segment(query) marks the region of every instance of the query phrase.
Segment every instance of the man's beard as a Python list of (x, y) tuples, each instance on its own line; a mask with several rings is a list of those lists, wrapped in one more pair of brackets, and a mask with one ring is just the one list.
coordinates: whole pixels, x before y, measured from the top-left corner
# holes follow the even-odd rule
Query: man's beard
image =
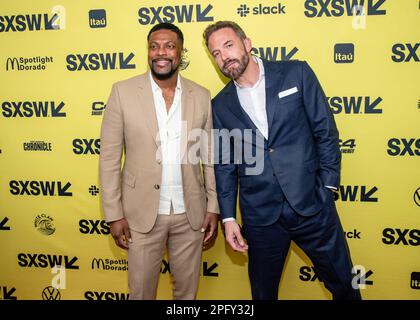
[[(225, 62), (221, 70), (221, 71), (225, 76), (234, 80), (235, 80), (241, 76), (244, 72), (249, 62), (249, 57), (245, 52), (239, 61), (239, 59), (230, 59)], [(226, 68), (228, 64), (233, 63), (231, 62), (235, 62), (239, 65), (235, 68), (230, 68), (228, 69)]]
[(169, 59), (165, 59), (169, 61), (170, 61), (170, 65), (171, 67), (169, 71), (165, 73), (158, 73), (155, 71), (153, 66), (154, 62), (155, 61), (161, 59), (160, 57), (159, 59), (155, 59), (151, 61), (150, 66), (151, 71), (154, 77), (155, 77), (159, 80), (166, 80), (170, 78), (178, 71), (179, 65), (174, 66), (173, 61)]

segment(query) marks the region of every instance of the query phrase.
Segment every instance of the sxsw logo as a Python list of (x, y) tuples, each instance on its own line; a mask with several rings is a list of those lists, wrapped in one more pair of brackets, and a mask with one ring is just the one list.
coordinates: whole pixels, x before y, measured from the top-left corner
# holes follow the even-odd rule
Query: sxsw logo
[(398, 63), (403, 62), (410, 62), (412, 59), (415, 63), (420, 61), (419, 55), (417, 52), (418, 48), (420, 47), (420, 43), (411, 44), (409, 43), (404, 44), (400, 43), (393, 45), (392, 50), (393, 55), (391, 57), (393, 61)]
[(261, 47), (257, 48), (252, 48), (251, 51), (254, 54), (259, 56), (260, 58), (272, 61), (286, 61), (291, 60), (294, 55), (298, 52), (298, 48), (294, 47), (293, 49), (289, 50), (288, 51), (286, 47)]
[(0, 286), (0, 300), (17, 300), (17, 298), (14, 294), (16, 290), (16, 288), (14, 287)]
[[(373, 285), (373, 280), (366, 280), (373, 275), (373, 271), (371, 270), (366, 271), (362, 266), (355, 266), (352, 271), (354, 276), (352, 282), (354, 282), (357, 287), (362, 288), (366, 285)], [(323, 282), (315, 270), (314, 266), (302, 266), (299, 270), (299, 279), (304, 282), (314, 282), (316, 281)]]
[(392, 138), (388, 140), (388, 146), (387, 153), (391, 156), (406, 156), (404, 155), (413, 156), (420, 156), (420, 138)]
[[(264, 5), (260, 3), (259, 5), (252, 8), (252, 14), (255, 15), (259, 15), (278, 14), (285, 14), (285, 5), (282, 5), (281, 3), (271, 6)], [(242, 17), (246, 17), (251, 11), (251, 9), (245, 4), (241, 4), (237, 9), (237, 14), (241, 16)]]
[(62, 266), (66, 269), (79, 269), (79, 267), (75, 264), (79, 258), (75, 256), (71, 258), (66, 255), (44, 254), (18, 253), (18, 265), (21, 267), (49, 268), (57, 266)]
[(345, 185), (347, 186), (340, 185), (338, 192), (334, 192), (334, 196), (335, 200), (341, 199), (341, 201), (352, 202), (358, 202), (356, 201), (365, 202), (378, 202), (378, 198), (374, 196), (378, 189), (376, 186), (369, 188), (366, 186), (361, 186), (355, 185), (357, 186)]
[(88, 300), (128, 300), (129, 298), (129, 293), (109, 292), (108, 292), (87, 291), (86, 291), (84, 295), (85, 299)]
[(356, 145), (355, 140), (356, 139), (351, 139), (345, 140), (339, 139), (339, 147), (342, 154), (345, 154), (354, 153)]
[(383, 237), (382, 242), (387, 245), (399, 245), (401, 244), (407, 246), (420, 246), (420, 229), (409, 229), (389, 228), (385, 228), (382, 233)]
[(45, 117), (66, 117), (66, 113), (63, 110), (65, 103), (62, 101), (58, 102), (54, 101), (35, 101), (6, 101), (1, 104), (2, 111), (2, 115), (7, 118), (14, 118), (18, 117), (25, 118), (38, 117), (36, 118)]
[(102, 115), (106, 107), (106, 104), (104, 102), (100, 101), (96, 101), (92, 103), (91, 110), (91, 115)]
[(337, 63), (352, 63), (354, 60), (354, 44), (350, 43), (342, 43), (340, 44), (335, 44), (334, 49), (334, 62)]
[(205, 7), (200, 4), (192, 4), (190, 5), (162, 6), (156, 7), (141, 7), (138, 11), (138, 20), (141, 25), (146, 25), (160, 23), (164, 22), (175, 23), (206, 22), (210, 22), (214, 20), (214, 17), (210, 15), (210, 11), (214, 8), (210, 3)]
[(100, 153), (100, 139), (93, 139), (79, 138), (75, 138), (72, 143), (73, 147), (73, 152), (78, 155), (84, 155), (88, 154), (99, 155)]
[(72, 192), (68, 191), (71, 186), (70, 181), (63, 185), (62, 181), (23, 181), (11, 180), (9, 183), (10, 190), (9, 190), (12, 195), (20, 196), (24, 195), (35, 196), (72, 196)]
[[(217, 262), (210, 265), (209, 264), (207, 261), (203, 261), (202, 271), (202, 275), (204, 276), (211, 277), (218, 277), (220, 273), (216, 272), (215, 271), (215, 270), (218, 266)], [(170, 265), (168, 261), (163, 259), (162, 262), (162, 264), (160, 272), (162, 274), (171, 273), (170, 269)]]
[(380, 107), (380, 103), (384, 100), (380, 97), (375, 98), (368, 96), (334, 96), (332, 97), (327, 97), (327, 102), (333, 113), (336, 114), (342, 113), (349, 114), (382, 114), (383, 112), (382, 108)]
[(10, 230), (10, 226), (7, 225), (7, 224), (9, 220), (9, 218), (8, 217), (4, 217), (0, 222), (0, 231), (8, 231)]
[(410, 287), (413, 289), (420, 289), (420, 272), (412, 272), (411, 275)]
[(100, 53), (78, 54), (73, 54), (67, 55), (66, 59), (67, 63), (67, 69), (70, 71), (79, 71), (83, 70), (90, 71), (104, 70), (127, 69), (135, 69), (137, 65), (130, 63), (134, 56), (132, 52), (127, 55), (122, 52), (114, 52), (112, 53)]
[(62, 6), (54, 6), (51, 11), (51, 13), (40, 13), (26, 14), (8, 15), (0, 16), (0, 32), (22, 32), (27, 31), (56, 30), (60, 30), (65, 29), (65, 8)]
[(83, 219), (79, 220), (79, 229), (80, 233), (85, 234), (93, 234), (106, 235), (110, 234), (110, 229), (107, 223), (103, 220), (90, 220)]
[(306, 17), (310, 18), (329, 17), (354, 16), (363, 14), (361, 10), (357, 10), (353, 9), (363, 7), (366, 15), (386, 15), (386, 10), (382, 7), (387, 0), (306, 0), (304, 4), (305, 9), (304, 13)]
[(106, 15), (106, 11), (103, 9), (100, 9), (96, 10), (90, 10), (89, 13), (89, 24), (90, 28), (105, 28), (107, 25)]

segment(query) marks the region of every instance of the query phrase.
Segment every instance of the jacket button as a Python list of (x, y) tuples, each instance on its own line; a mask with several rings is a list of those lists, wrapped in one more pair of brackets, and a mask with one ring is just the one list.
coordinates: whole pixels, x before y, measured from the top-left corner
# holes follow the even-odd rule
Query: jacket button
[(157, 159), (157, 164), (161, 165), (159, 164), (161, 164), (161, 160), (159, 159)]
[(157, 191), (160, 187), (158, 184), (155, 184), (154, 187)]
[(274, 149), (270, 148), (269, 147), (268, 152), (272, 153), (273, 151), (274, 153)]

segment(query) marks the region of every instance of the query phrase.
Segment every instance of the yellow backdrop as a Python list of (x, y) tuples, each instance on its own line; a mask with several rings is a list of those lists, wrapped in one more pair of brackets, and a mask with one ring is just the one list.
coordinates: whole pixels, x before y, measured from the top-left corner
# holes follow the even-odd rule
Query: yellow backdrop
[[(0, 299), (127, 299), (127, 254), (115, 246), (101, 212), (98, 175), (99, 136), (102, 114), (112, 83), (144, 72), (147, 68), (146, 36), (152, 25), (162, 21), (174, 22), (184, 31), (188, 66), (181, 74), (208, 88), (214, 97), (227, 81), (216, 70), (203, 44), (202, 33), (208, 24), (218, 20), (233, 20), (240, 24), (252, 40), (254, 53), (264, 58), (279, 60), (297, 59), (307, 60), (316, 73), (327, 95), (339, 128), (343, 155), (340, 195), (336, 202), (358, 274), (357, 279), (364, 299), (420, 299), (420, 184), (419, 157), (420, 153), (419, 98), (419, 4), (417, 0), (353, 0), (209, 1), (195, 0), (173, 1), (54, 1), (6, 0), (0, 4)], [(246, 256), (230, 251), (220, 231), (215, 245), (204, 252), (198, 299), (250, 299)], [(299, 248), (292, 246), (281, 282), (279, 297), (283, 299), (328, 299), (332, 298), (312, 270), (312, 264)], [(166, 259), (162, 264), (158, 299), (171, 299), (171, 286)], [(62, 264), (63, 269), (52, 268)]]

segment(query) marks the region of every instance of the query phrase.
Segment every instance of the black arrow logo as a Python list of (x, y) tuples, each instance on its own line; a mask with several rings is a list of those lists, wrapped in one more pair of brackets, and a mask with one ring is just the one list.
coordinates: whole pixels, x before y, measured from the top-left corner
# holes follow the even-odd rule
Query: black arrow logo
[(6, 226), (6, 224), (9, 220), (8, 216), (7, 218), (6, 216), (0, 223), (0, 230), (10, 230), (10, 227), (8, 226)]
[(9, 290), (8, 291), (7, 287), (3, 287), (3, 299), (6, 300), (17, 300), (17, 297), (12, 295), (14, 294), (13, 293), (17, 290), (14, 287)]
[(361, 201), (368, 202), (378, 202), (378, 198), (376, 198), (370, 197), (379, 189), (375, 186), (370, 190), (367, 193), (366, 191), (366, 186), (361, 186)]
[(124, 59), (124, 53), (121, 52), (119, 53), (120, 69), (135, 69), (136, 65), (134, 64), (129, 64), (129, 63), (132, 59), (135, 56), (133, 55), (135, 54), (131, 53)]
[(203, 276), (216, 277), (218, 277), (218, 273), (216, 272), (212, 272), (216, 267), (217, 269), (218, 264), (217, 263), (213, 263), (209, 268), (207, 262), (204, 262), (203, 265)]
[(371, 103), (370, 102), (370, 97), (366, 97), (365, 113), (368, 114), (379, 114), (383, 113), (383, 110), (381, 109), (376, 109), (377, 105), (381, 102), (382, 102), (382, 98), (380, 97), (379, 96), (376, 100)]
[(60, 103), (56, 108), (55, 103), (56, 102), (52, 102), (51, 109), (51, 110), (52, 117), (66, 117), (66, 113), (64, 112), (60, 112), (61, 110), (64, 106), (65, 105), (64, 102), (60, 102)]
[(67, 192), (67, 191), (71, 185), (71, 184), (69, 181), (63, 188), (62, 186), (60, 180), (58, 183), (58, 195), (61, 196), (72, 196), (72, 192)]
[(75, 262), (79, 259), (76, 256), (74, 257), (69, 261), (67, 256), (65, 256), (65, 268), (68, 269), (79, 269), (79, 266), (75, 265), (74, 266)]
[(365, 280), (373, 274), (373, 271), (371, 270), (369, 270), (366, 274), (362, 274), (359, 279), (359, 284), (369, 285), (373, 285), (373, 281), (369, 280)]
[(210, 16), (211, 17), (207, 17), (208, 14), (213, 7), (210, 3), (204, 10), (205, 11), (201, 11), (201, 5), (197, 5), (197, 22), (213, 21), (214, 19), (214, 17)]

